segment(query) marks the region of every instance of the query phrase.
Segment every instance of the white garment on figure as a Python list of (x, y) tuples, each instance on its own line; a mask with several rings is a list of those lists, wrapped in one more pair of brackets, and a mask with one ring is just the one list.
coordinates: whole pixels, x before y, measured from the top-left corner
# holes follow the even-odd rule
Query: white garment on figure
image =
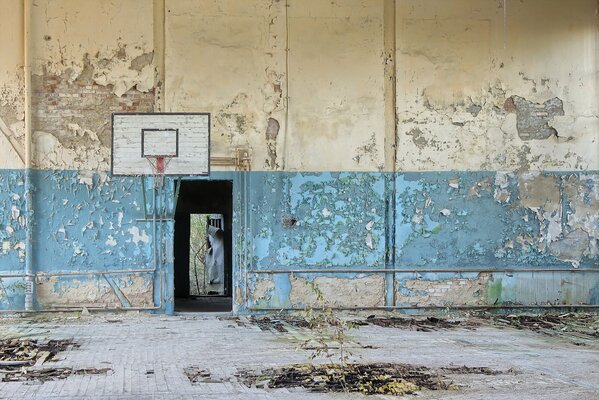
[(217, 238), (215, 232), (220, 231), (222, 237), (222, 231), (216, 227), (208, 226), (208, 238), (211, 248), (206, 254), (206, 265), (208, 273), (208, 279), (211, 284), (223, 282), (224, 268), (224, 243), (222, 238)]

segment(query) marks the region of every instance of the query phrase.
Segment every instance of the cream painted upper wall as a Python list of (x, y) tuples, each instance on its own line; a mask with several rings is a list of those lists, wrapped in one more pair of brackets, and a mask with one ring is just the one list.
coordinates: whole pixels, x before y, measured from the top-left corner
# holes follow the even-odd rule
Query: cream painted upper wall
[[(599, 120), (597, 116), (597, 2), (590, 0), (571, 1), (541, 0), (507, 1), (507, 17), (504, 21), (503, 1), (479, 0), (399, 0), (396, 14), (397, 28), (397, 94), (398, 128), (397, 167), (401, 170), (428, 170), (599, 169)], [(546, 139), (524, 140), (518, 132), (516, 113), (504, 110), (504, 103), (510, 96), (518, 96), (531, 102), (541, 104), (556, 97), (563, 102), (564, 116), (555, 116), (547, 123), (559, 133)]]
[(0, 21), (0, 31), (3, 33), (0, 36), (0, 43), (2, 50), (2, 57), (0, 57), (0, 76), (2, 84), (7, 83), (7, 77), (14, 77), (16, 73), (23, 66), (23, 4), (22, 0), (0, 0), (0, 8), (2, 9), (3, 17)]
[[(599, 170), (599, 119), (597, 115), (597, 3), (593, 0), (507, 0), (507, 18), (504, 22), (503, 0), (396, 0), (397, 140), (397, 170), (512, 170), (516, 169)], [(384, 41), (383, 0), (165, 0), (165, 110), (212, 112), (212, 156), (233, 156), (236, 148), (251, 149), (253, 170), (378, 170), (384, 167), (385, 111)], [(90, 79), (115, 95), (117, 108), (122, 95), (132, 89), (152, 97), (159, 60), (153, 60), (155, 21), (160, 21), (155, 0), (32, 0), (31, 39), (35, 86), (49, 76), (60, 76), (60, 85), (74, 83), (88, 64), (94, 71)], [(23, 166), (14, 148), (23, 147), (23, 23), (22, 0), (0, 0), (4, 17), (1, 23), (3, 56), (0, 62), (0, 116), (9, 128), (0, 133), (0, 168)], [(101, 105), (88, 127), (78, 123), (66, 130), (48, 123), (34, 134), (38, 154), (44, 153), (37, 166), (47, 168), (108, 169), (110, 145), (94, 136), (110, 112)], [(548, 99), (559, 110), (546, 124), (558, 133), (545, 139), (533, 139), (519, 121), (512, 95), (521, 111), (524, 104), (537, 114)], [(70, 108), (56, 111), (61, 120), (70, 117)], [(140, 55), (145, 61), (140, 68), (131, 67)]]
[[(111, 113), (117, 111), (136, 111), (137, 106), (131, 99), (119, 100), (130, 90), (148, 94), (152, 99), (149, 108), (153, 108), (153, 90), (155, 85), (156, 71), (153, 61), (154, 35), (154, 0), (33, 0), (31, 9), (32, 89), (37, 94), (33, 101), (32, 130), (34, 167), (56, 169), (99, 170), (105, 171), (110, 169), (110, 129)], [(148, 107), (144, 102), (143, 109), (147, 111)]]
[(383, 1), (363, 0), (348, 0), (340, 2), (313, 0), (291, 1), (289, 21), (289, 115), (289, 128), (286, 147), (286, 170), (354, 170), (371, 171), (384, 169), (384, 151), (385, 123), (384, 109), (383, 12)]
[(24, 163), (19, 154), (23, 154), (24, 148), (24, 86), (23, 63), (23, 0), (0, 0), (0, 10), (2, 10), (2, 18), (0, 22), (0, 47), (2, 51), (0, 61), (0, 168), (22, 168)]
[(34, 0), (31, 19), (32, 29), (32, 47), (34, 58), (34, 74), (41, 74), (44, 66), (48, 73), (60, 75), (69, 67), (75, 75), (83, 69), (85, 57), (111, 60), (120, 51), (122, 56), (132, 58), (153, 50), (153, 0)]
[[(288, 9), (283, 1), (166, 0), (166, 109), (172, 111), (207, 111), (212, 113), (212, 151), (214, 156), (230, 156), (235, 148), (249, 148), (252, 153), (252, 169), (319, 170), (377, 170), (384, 162), (383, 139), (384, 134), (382, 1), (356, 0), (332, 3), (320, 1), (289, 1)], [(287, 83), (289, 87), (289, 116), (287, 133), (285, 102)], [(287, 61), (285, 52), (288, 40), (290, 51)]]
[[(211, 149), (213, 157), (232, 157), (236, 148), (251, 149), (252, 157), (252, 169), (282, 169), (281, 152), (284, 134), (285, 118), (284, 106), (285, 96), (285, 3), (260, 0), (166, 0), (166, 30), (165, 53), (166, 74), (165, 97), (167, 111), (208, 112), (212, 113)], [(267, 134), (268, 118), (272, 119), (270, 129)]]

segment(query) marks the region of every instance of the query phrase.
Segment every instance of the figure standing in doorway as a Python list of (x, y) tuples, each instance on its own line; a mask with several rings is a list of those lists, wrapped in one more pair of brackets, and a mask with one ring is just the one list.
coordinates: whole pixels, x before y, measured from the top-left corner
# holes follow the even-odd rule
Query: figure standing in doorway
[(224, 231), (214, 226), (208, 226), (208, 242), (209, 246), (206, 252), (206, 265), (208, 274), (209, 284), (219, 284), (223, 282), (224, 266)]

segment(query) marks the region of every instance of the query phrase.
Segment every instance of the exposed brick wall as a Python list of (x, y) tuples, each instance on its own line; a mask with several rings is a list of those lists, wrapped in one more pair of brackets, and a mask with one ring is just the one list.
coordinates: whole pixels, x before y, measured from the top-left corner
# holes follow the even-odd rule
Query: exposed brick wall
[(33, 114), (32, 123), (34, 131), (40, 131), (51, 133), (66, 147), (71, 147), (85, 145), (86, 141), (83, 133), (76, 134), (71, 124), (77, 124), (83, 131), (88, 130), (95, 133), (103, 146), (110, 147), (111, 143), (111, 112), (152, 112), (154, 108), (155, 89), (144, 93), (132, 88), (119, 98), (113, 92), (112, 85), (102, 86), (95, 83), (91, 78), (92, 71), (88, 65), (76, 80), (70, 82), (68, 72), (61, 75), (42, 74), (33, 76), (32, 85), (33, 91), (32, 102)]

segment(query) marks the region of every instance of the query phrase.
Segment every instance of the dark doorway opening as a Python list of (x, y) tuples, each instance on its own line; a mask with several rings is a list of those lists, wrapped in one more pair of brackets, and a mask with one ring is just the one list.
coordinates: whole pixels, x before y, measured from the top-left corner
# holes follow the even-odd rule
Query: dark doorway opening
[[(174, 277), (175, 311), (231, 311), (232, 303), (232, 181), (189, 180), (181, 182), (175, 217), (174, 248)], [(223, 259), (218, 263), (222, 268), (211, 267), (213, 254), (218, 254), (217, 246), (222, 246)], [(215, 245), (215, 236), (219, 243)]]

